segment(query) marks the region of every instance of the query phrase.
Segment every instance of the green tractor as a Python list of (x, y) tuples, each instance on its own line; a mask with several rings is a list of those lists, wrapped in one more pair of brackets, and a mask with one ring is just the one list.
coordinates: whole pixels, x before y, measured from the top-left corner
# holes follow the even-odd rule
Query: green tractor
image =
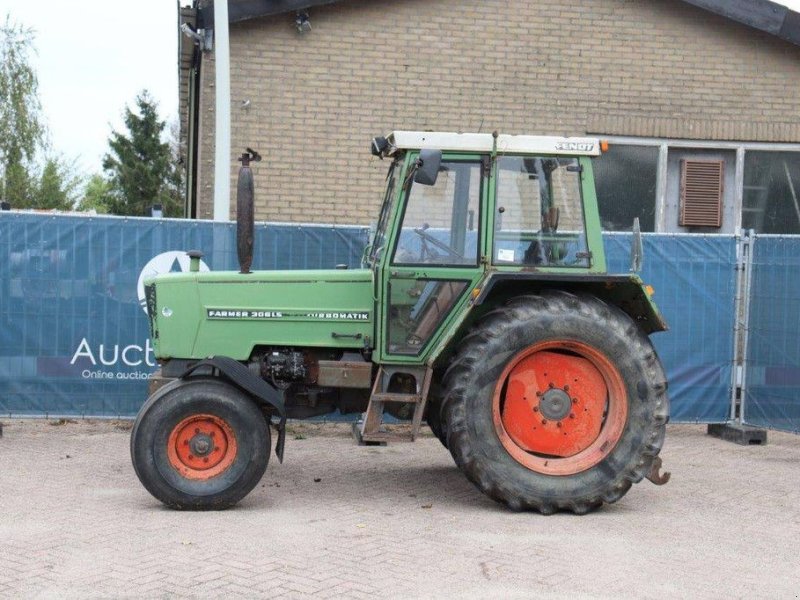
[[(132, 461), (143, 486), (166, 505), (180, 509), (221, 509), (235, 504), (255, 487), (267, 468), (274, 427), (276, 456), (283, 461), (286, 421), (338, 413), (364, 413), (356, 431), (363, 444), (415, 440), (424, 419), (470, 481), (489, 496), (515, 510), (586, 512), (619, 499), (642, 477), (662, 484), (659, 458), (669, 414), (666, 376), (648, 335), (667, 328), (651, 297), (652, 291), (636, 274), (607, 274), (591, 162), (605, 144), (598, 139), (399, 131), (372, 141), (372, 154), (389, 161), (386, 190), (375, 230), (359, 269), (252, 272), (252, 177), (245, 154), (239, 182), (239, 272), (199, 272), (200, 253), (191, 253), (190, 272), (159, 275), (144, 285), (152, 339), (162, 382), (140, 410), (131, 437)], [(410, 427), (385, 427), (384, 415), (411, 419)]]

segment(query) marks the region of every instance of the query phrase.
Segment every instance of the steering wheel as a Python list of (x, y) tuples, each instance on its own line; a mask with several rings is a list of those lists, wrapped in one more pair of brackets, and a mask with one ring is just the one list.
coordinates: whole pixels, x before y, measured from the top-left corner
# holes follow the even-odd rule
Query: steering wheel
[(414, 232), (422, 238), (423, 242), (422, 250), (420, 259), (424, 259), (424, 255), (431, 254), (427, 247), (428, 242), (447, 253), (448, 256), (458, 258), (464, 261), (465, 257), (463, 255), (443, 242), (437, 239), (426, 232), (426, 230), (430, 227), (428, 223), (424, 223), (421, 227), (412, 229)]

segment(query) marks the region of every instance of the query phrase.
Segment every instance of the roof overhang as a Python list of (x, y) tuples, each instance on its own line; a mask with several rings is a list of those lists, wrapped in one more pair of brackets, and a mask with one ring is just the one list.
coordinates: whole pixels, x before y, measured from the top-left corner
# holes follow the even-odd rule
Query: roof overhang
[[(235, 23), (257, 18), (266, 17), (305, 10), (312, 7), (335, 3), (342, 0), (228, 0), (229, 23)], [(213, 21), (213, 0), (200, 1), (199, 9), (206, 27), (212, 27)]]
[(683, 0), (686, 2), (738, 22), (778, 37), (795, 45), (800, 45), (800, 14), (779, 3), (768, 0)]
[[(795, 45), (800, 45), (800, 14), (779, 3), (768, 0), (684, 0), (685, 2), (778, 37)], [(252, 19), (305, 10), (312, 7), (336, 3), (343, 0), (228, 0), (229, 22), (235, 23)], [(197, 0), (205, 27), (213, 27), (213, 0)]]

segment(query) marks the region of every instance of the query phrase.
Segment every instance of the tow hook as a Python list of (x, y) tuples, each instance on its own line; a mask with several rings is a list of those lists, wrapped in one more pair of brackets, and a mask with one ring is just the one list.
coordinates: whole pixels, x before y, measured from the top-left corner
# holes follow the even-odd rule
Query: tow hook
[(661, 457), (656, 457), (652, 465), (650, 472), (646, 477), (649, 481), (658, 486), (665, 485), (670, 480), (671, 474), (670, 472), (666, 472), (660, 473), (663, 463)]

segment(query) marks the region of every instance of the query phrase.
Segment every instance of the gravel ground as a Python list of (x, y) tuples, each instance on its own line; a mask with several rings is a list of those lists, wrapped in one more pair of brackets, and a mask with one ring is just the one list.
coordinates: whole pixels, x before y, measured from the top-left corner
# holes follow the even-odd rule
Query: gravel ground
[(273, 459), (258, 488), (233, 510), (213, 513), (183, 513), (166, 510), (141, 487), (131, 467), (128, 450), (129, 422), (6, 421), (0, 451), (0, 597), (153, 597), (426, 598), (430, 597), (569, 598), (797, 598), (800, 590), (800, 437), (771, 432), (768, 446), (741, 447), (712, 438), (699, 426), (670, 426), (662, 457), (673, 481), (661, 488), (646, 482), (635, 486), (622, 501), (587, 516), (512, 513), (484, 497), (462, 476), (438, 441), (428, 434), (416, 443), (379, 447), (357, 447), (343, 425), (293, 425), (283, 466)]

